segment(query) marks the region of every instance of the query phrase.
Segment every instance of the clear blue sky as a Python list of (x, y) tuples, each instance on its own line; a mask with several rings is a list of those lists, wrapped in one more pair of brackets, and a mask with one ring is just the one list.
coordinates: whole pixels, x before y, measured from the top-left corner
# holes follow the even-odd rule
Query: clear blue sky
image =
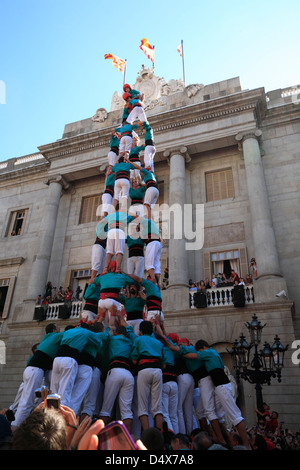
[[(109, 110), (113, 93), (122, 90), (123, 76), (103, 55), (110, 52), (128, 61), (126, 81), (133, 84), (142, 65), (151, 66), (150, 62), (139, 47), (142, 38), (147, 38), (151, 45), (155, 45), (155, 73), (166, 80), (183, 78), (181, 59), (176, 49), (180, 41), (184, 41), (186, 84), (197, 83), (210, 84), (221, 80), (239, 76), (243, 90), (264, 86), (267, 91), (300, 83), (299, 56), (299, 34), (300, 0), (253, 0), (249, 1), (231, 0), (162, 0), (138, 2), (87, 0), (0, 0), (0, 77), (2, 88), (0, 95), (0, 161), (37, 152), (39, 146), (52, 142), (62, 137), (65, 124), (92, 117), (100, 106)], [(5, 86), (5, 104), (3, 100), (3, 82)]]

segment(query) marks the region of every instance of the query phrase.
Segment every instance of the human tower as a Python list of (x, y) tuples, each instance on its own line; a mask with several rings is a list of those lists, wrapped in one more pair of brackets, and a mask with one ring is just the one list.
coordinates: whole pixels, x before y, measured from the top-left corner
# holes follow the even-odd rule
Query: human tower
[[(162, 298), (160, 288), (160, 259), (162, 247), (158, 228), (151, 219), (151, 210), (159, 195), (154, 169), (155, 149), (152, 130), (147, 120), (143, 106), (143, 96), (128, 85), (124, 85), (124, 110), (121, 125), (112, 130), (111, 141), (100, 218), (96, 228), (96, 240), (92, 249), (92, 276), (84, 294), (85, 305), (78, 325), (68, 325), (62, 333), (55, 324), (47, 325), (45, 335), (24, 370), (23, 381), (14, 403), (15, 413), (14, 427), (18, 427), (30, 414), (34, 406), (36, 388), (44, 384), (60, 397), (62, 405), (70, 407), (79, 418), (98, 416), (107, 424), (113, 417), (115, 403), (118, 395), (119, 415), (127, 429), (137, 435), (148, 428), (152, 418), (155, 426), (161, 431), (165, 424), (172, 432), (189, 434), (199, 423), (203, 429), (212, 429), (219, 443), (225, 443), (225, 414), (236, 428), (244, 444), (248, 447), (248, 437), (243, 417), (233, 398), (230, 381), (224, 371), (224, 365), (219, 354), (204, 341), (200, 339), (193, 347), (187, 338), (179, 338), (176, 333), (166, 334), (162, 309)], [(139, 137), (135, 131), (141, 126), (145, 136), (144, 145), (139, 145)], [(123, 261), (125, 242), (128, 246), (128, 261), (124, 270)], [(144, 150), (144, 160), (142, 166), (140, 154)], [(128, 208), (129, 197), (132, 203)]]
[[(151, 211), (159, 196), (158, 185), (154, 170), (154, 157), (156, 151), (153, 138), (153, 131), (147, 119), (143, 103), (144, 95), (125, 83), (123, 90), (124, 107), (121, 124), (112, 129), (109, 151), (107, 157), (107, 166), (100, 218), (96, 228), (96, 240), (92, 248), (92, 273), (89, 286), (84, 296), (86, 301), (85, 308), (82, 314), (82, 319), (90, 321), (103, 321), (106, 326), (114, 322), (118, 323), (118, 311), (126, 312), (126, 317), (138, 333), (138, 325), (143, 319), (158, 318), (163, 319), (160, 286), (162, 246), (158, 227), (153, 221)], [(130, 307), (121, 302), (120, 292), (132, 285), (136, 286), (137, 282), (141, 287), (146, 300), (143, 309), (137, 307), (136, 302)], [(128, 247), (127, 267), (122, 264), (126, 242)], [(141, 145), (138, 129), (144, 134), (144, 143)], [(141, 159), (141, 152), (143, 152), (143, 165)], [(131, 204), (127, 204), (130, 198)]]

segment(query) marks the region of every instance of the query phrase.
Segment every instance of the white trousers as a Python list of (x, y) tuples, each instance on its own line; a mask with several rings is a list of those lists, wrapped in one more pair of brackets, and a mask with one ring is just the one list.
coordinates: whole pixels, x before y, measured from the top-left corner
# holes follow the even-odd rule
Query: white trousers
[(79, 364), (78, 369), (76, 377), (72, 391), (71, 400), (71, 407), (75, 413), (76, 417), (78, 415), (85, 396), (91, 383), (92, 379), (93, 369), (91, 366), (84, 364)]
[(144, 154), (144, 165), (146, 169), (150, 169), (153, 173), (154, 171), (154, 157), (156, 152), (156, 148), (152, 145), (148, 145), (145, 147)]
[(92, 270), (98, 271), (97, 272), (97, 274), (101, 274), (104, 268), (105, 264), (106, 250), (101, 245), (96, 243), (92, 246), (91, 265)]
[(139, 330), (139, 326), (142, 321), (143, 321), (143, 317), (142, 319), (128, 320), (127, 319), (127, 324), (133, 328), (133, 331), (138, 337), (140, 332)]
[(93, 417), (96, 412), (98, 395), (99, 395), (101, 387), (101, 372), (98, 367), (94, 367), (92, 373), (92, 378), (88, 389), (84, 398), (82, 406), (81, 413), (87, 414), (88, 416)]
[(16, 412), (15, 416), (15, 420), (10, 424), (13, 426), (18, 426), (28, 417), (32, 410), (34, 406), (35, 397), (35, 390), (41, 386), (43, 379), (44, 375), (44, 371), (40, 368), (36, 367), (27, 366), (23, 373), (23, 388), (19, 403)]
[(154, 269), (154, 273), (157, 274), (161, 274), (161, 258), (162, 246), (160, 241), (156, 240), (154, 240), (146, 245), (144, 256), (145, 258), (145, 268), (148, 272), (149, 269)]
[(53, 362), (53, 366), (50, 387), (52, 392), (61, 395), (61, 404), (72, 408), (71, 404), (71, 400), (72, 392), (76, 377), (78, 369), (78, 364), (76, 360), (70, 357), (56, 357)]
[(108, 156), (108, 162), (110, 166), (114, 166), (118, 157), (118, 156), (114, 151), (110, 150), (108, 153), (107, 158)]
[(120, 140), (119, 150), (119, 154), (124, 153), (128, 153), (129, 155), (132, 145), (132, 137), (130, 136), (123, 136)]
[(125, 244), (125, 234), (123, 230), (117, 228), (113, 228), (108, 231), (108, 235), (106, 247), (106, 253), (114, 255), (115, 254), (124, 254)]
[(145, 265), (144, 258), (143, 256), (131, 256), (133, 257), (128, 257), (127, 262), (127, 268), (128, 274), (135, 275), (142, 278), (144, 277), (144, 269)]
[(137, 119), (141, 121), (147, 121), (147, 118), (144, 110), (142, 106), (135, 106), (131, 111), (128, 116), (127, 118), (127, 122), (131, 124)]
[(199, 380), (198, 384), (199, 388), (205, 415), (208, 420), (211, 421), (219, 418), (216, 413), (215, 402), (215, 388), (210, 375)]
[(157, 200), (159, 196), (159, 189), (153, 186), (151, 187), (150, 185), (150, 187), (146, 189), (144, 197), (144, 204), (146, 204), (150, 206), (150, 207), (156, 204)]
[(162, 411), (164, 419), (168, 423), (168, 428), (176, 434), (179, 432), (178, 413), (177, 415), (178, 405), (178, 387), (176, 381), (172, 381), (163, 383), (162, 392)]
[(83, 310), (81, 313), (81, 318), (85, 320), (86, 321), (91, 321), (95, 320), (95, 319), (97, 316), (98, 315), (88, 310)]
[(178, 394), (178, 420), (179, 432), (185, 434), (190, 434), (193, 429), (193, 403), (194, 381), (192, 375), (188, 373), (184, 373), (177, 376)]
[(232, 387), (231, 383), (228, 383), (215, 387), (215, 391), (216, 407), (218, 411), (222, 407), (227, 417), (231, 422), (235, 426), (245, 419), (241, 416), (241, 412), (239, 408), (236, 404), (233, 396)]
[(137, 386), (138, 408), (138, 413), (139, 417), (144, 415), (149, 416), (149, 396), (151, 399), (151, 411), (154, 418), (158, 414), (162, 414), (161, 402), (162, 400), (162, 373), (161, 369), (157, 368), (146, 368), (139, 371), (137, 377)]
[[(102, 214), (105, 213), (109, 214), (111, 213), (113, 209), (113, 204), (112, 206), (113, 201), (113, 197), (109, 194), (107, 193), (103, 193), (101, 198), (102, 200), (102, 204), (101, 208)], [(98, 209), (96, 215), (98, 216)], [(101, 214), (100, 215), (101, 217)]]
[(124, 178), (120, 178), (115, 180), (114, 190), (114, 194), (113, 198), (119, 201), (120, 197), (128, 199), (130, 187), (130, 182), (128, 179)]
[(101, 408), (100, 416), (110, 417), (114, 403), (119, 393), (119, 404), (121, 419), (133, 419), (132, 404), (134, 389), (134, 378), (130, 371), (123, 368), (113, 368), (108, 373), (105, 381), (105, 385), (102, 409)]

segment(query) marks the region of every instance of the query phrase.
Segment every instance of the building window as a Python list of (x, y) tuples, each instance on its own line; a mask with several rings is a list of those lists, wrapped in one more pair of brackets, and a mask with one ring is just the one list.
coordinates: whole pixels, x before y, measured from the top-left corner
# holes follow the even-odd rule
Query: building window
[(227, 169), (218, 171), (206, 173), (205, 177), (206, 183), (206, 198), (207, 202), (225, 199), (234, 197), (234, 189), (232, 169)]
[(81, 208), (79, 224), (82, 224), (92, 222), (96, 222), (97, 220), (97, 208), (102, 204), (101, 195), (102, 194), (98, 195), (90, 196), (82, 198), (82, 203)]
[(218, 252), (207, 252), (203, 253), (203, 274), (205, 279), (211, 279), (213, 274), (217, 275), (225, 273), (226, 277), (229, 278), (232, 269), (241, 277), (245, 278), (248, 273), (248, 268), (246, 248), (244, 247), (242, 248), (238, 248), (226, 250)]
[(11, 212), (10, 220), (8, 228), (7, 235), (8, 237), (22, 235), (24, 231), (26, 219), (28, 213), (28, 209), (20, 209), (22, 210), (18, 210)]
[(83, 297), (88, 286), (89, 281), (91, 277), (91, 269), (89, 268), (87, 269), (81, 269), (72, 271), (71, 276), (71, 286), (73, 290), (74, 293), (73, 298), (77, 300), (83, 300)]
[(13, 292), (13, 290), (15, 282), (15, 276), (12, 276), (8, 278), (1, 278), (0, 281), (0, 318), (3, 319), (7, 318), (9, 310)]

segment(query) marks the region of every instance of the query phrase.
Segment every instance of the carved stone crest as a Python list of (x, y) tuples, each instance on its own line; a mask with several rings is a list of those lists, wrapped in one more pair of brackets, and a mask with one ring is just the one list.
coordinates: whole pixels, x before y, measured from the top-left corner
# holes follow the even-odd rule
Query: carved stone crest
[(104, 108), (99, 108), (96, 112), (96, 114), (92, 117), (92, 121), (97, 122), (104, 122), (107, 117), (108, 114), (106, 109)]
[[(156, 106), (166, 104), (168, 97), (176, 93), (186, 91), (188, 97), (191, 98), (197, 94), (198, 92), (205, 85), (196, 84), (185, 87), (184, 83), (180, 78), (179, 80), (171, 79), (167, 83), (163, 77), (159, 77), (154, 74), (154, 67), (147, 69), (143, 64), (142, 67), (138, 74), (135, 84), (132, 85), (132, 88), (138, 90), (144, 94), (144, 110), (151, 110)], [(123, 96), (123, 89), (121, 92), (115, 91), (112, 98), (110, 112), (121, 109), (124, 105)], [(104, 109), (100, 108), (92, 119), (97, 122), (103, 122), (107, 116), (103, 113)]]

